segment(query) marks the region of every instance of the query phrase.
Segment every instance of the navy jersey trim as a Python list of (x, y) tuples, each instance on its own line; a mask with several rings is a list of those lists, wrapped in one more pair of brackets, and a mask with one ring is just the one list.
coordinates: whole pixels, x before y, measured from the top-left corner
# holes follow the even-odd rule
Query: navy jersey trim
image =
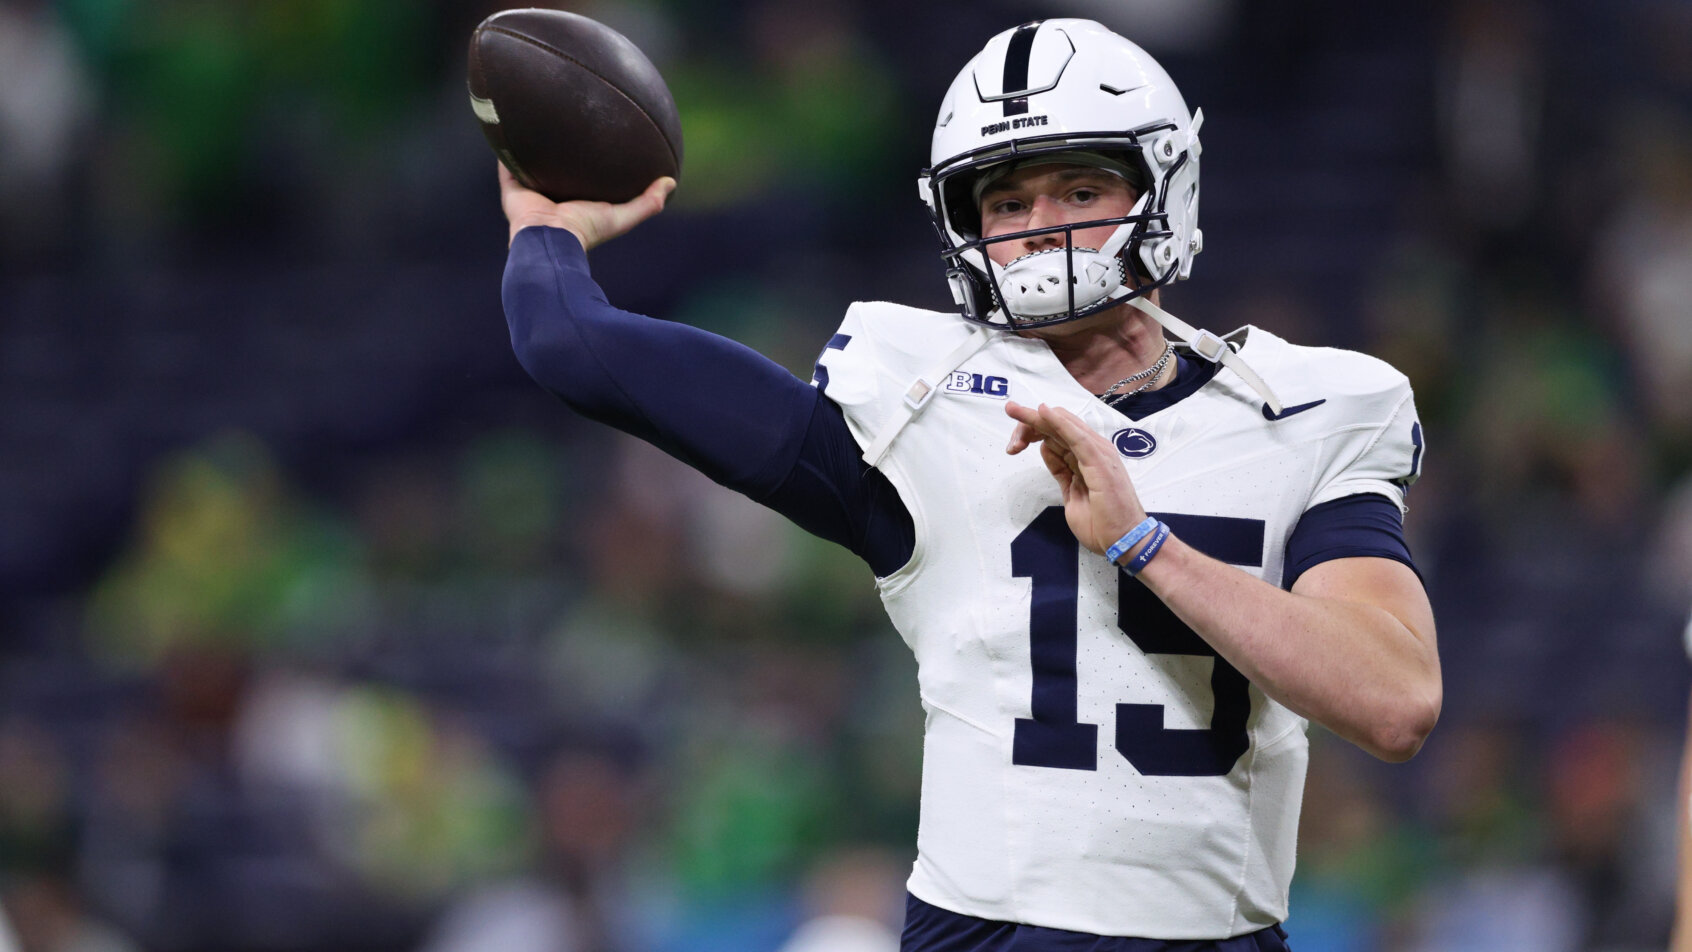
[(1290, 590), (1301, 575), (1318, 564), (1340, 558), (1359, 557), (1388, 558), (1405, 564), (1421, 578), (1404, 537), (1401, 511), (1393, 501), (1378, 493), (1360, 493), (1323, 503), (1308, 510), (1302, 515), (1286, 546), (1282, 588)]
[(1410, 484), (1419, 477), (1422, 453), (1424, 449), (1424, 441), (1421, 425), (1419, 421), (1412, 424), (1411, 436), (1413, 451), (1409, 474), (1397, 481), (1407, 489)]
[(1216, 940), (1163, 940), (1133, 937), (1107, 936), (979, 918), (945, 910), (907, 893), (906, 916), (899, 952), (1289, 952), (1285, 932), (1278, 924), (1245, 935)]
[(1220, 365), (1206, 361), (1191, 360), (1177, 353), (1176, 377), (1173, 383), (1159, 389), (1140, 393), (1111, 404), (1112, 408), (1130, 419), (1137, 421), (1175, 404), (1197, 392), (1215, 376)]

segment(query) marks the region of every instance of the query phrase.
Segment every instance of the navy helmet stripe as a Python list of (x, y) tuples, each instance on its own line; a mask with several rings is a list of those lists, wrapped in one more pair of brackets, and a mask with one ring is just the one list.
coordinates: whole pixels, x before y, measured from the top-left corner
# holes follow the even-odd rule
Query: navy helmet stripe
[[(1029, 84), (1028, 75), (1033, 42), (1038, 29), (1043, 21), (1037, 20), (1019, 26), (1009, 41), (1001, 90), (1001, 94), (1026, 90)], [(1004, 100), (1004, 116), (1027, 114), (1029, 110), (1028, 99), (1024, 97)]]

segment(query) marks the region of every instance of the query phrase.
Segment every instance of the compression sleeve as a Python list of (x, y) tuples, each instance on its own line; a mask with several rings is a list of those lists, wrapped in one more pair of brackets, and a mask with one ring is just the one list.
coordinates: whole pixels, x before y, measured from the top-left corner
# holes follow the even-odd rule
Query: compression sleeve
[(649, 442), (722, 484), (776, 510), (802, 527), (864, 557), (879, 576), (902, 565), (915, 546), (910, 516), (885, 477), (862, 462), (843, 416), (817, 390), (745, 345), (684, 324), (658, 320), (614, 308), (589, 273), (585, 252), (570, 231), (533, 227), (521, 230), (511, 245), (503, 283), (503, 301), (515, 357), (535, 380), (577, 412)]
[(885, 577), (904, 565), (915, 551), (915, 524), (892, 483), (879, 471), (863, 461), (860, 447), (852, 436), (841, 408), (825, 397), (816, 401), (816, 409), (796, 464), (788, 479), (766, 503), (817, 536), (838, 542), (864, 559), (878, 577)]
[(1419, 575), (1404, 537), (1402, 515), (1396, 502), (1376, 493), (1358, 493), (1313, 506), (1302, 515), (1286, 546), (1282, 588), (1290, 590), (1302, 574), (1322, 562), (1349, 557), (1381, 557), (1403, 562)]

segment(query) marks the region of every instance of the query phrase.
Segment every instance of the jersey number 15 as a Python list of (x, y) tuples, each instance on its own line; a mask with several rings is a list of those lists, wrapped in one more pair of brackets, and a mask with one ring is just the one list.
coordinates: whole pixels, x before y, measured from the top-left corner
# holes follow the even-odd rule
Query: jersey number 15
[[(1012, 543), (1012, 574), (1032, 581), (1030, 652), (1032, 675), (1031, 718), (1016, 719), (1012, 760), (1016, 765), (1087, 770), (1097, 770), (1097, 724), (1078, 721), (1077, 648), (1077, 612), (1079, 581), (1079, 544), (1067, 526), (1062, 507), (1044, 509)], [(1209, 729), (1172, 729), (1163, 727), (1164, 707), (1156, 704), (1116, 704), (1115, 749), (1144, 776), (1220, 776), (1228, 773), (1249, 745), (1246, 726), (1250, 712), (1249, 683), (1142, 584), (1119, 571), (1117, 627), (1144, 653), (1207, 656), (1215, 658), (1211, 680), (1215, 704)], [(1241, 518), (1154, 513), (1188, 544), (1225, 563), (1253, 567), (1261, 565), (1265, 522)]]

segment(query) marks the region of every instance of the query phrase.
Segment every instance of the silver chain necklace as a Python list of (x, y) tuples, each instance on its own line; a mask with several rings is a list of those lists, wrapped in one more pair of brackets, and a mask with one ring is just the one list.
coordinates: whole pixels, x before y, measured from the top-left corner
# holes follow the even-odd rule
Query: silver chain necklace
[[(1154, 384), (1168, 365), (1174, 354), (1173, 343), (1166, 341), (1166, 347), (1160, 358), (1150, 367), (1122, 379), (1100, 394), (1098, 398), (1110, 405), (1144, 391)], [(1132, 390), (1120, 394), (1116, 392), (1123, 387), (1139, 381), (1145, 381)]]

